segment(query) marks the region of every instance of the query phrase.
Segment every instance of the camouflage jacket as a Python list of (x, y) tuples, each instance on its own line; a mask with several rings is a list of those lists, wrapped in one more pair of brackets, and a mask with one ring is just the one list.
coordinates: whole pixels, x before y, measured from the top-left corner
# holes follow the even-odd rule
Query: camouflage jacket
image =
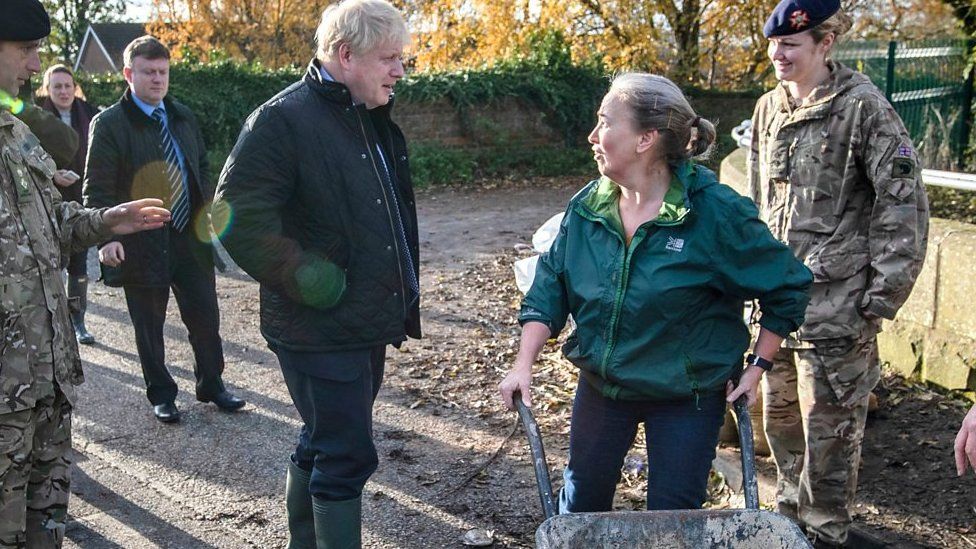
[(892, 319), (910, 293), (925, 256), (928, 226), (928, 204), (920, 173), (919, 160), (902, 121), (880, 91), (865, 76), (835, 62), (830, 62), (831, 77), (813, 92), (809, 104), (794, 107), (784, 84), (762, 96), (753, 115), (753, 136), (748, 165), (750, 194), (774, 235), (786, 243), (814, 274), (806, 321), (787, 346), (809, 346), (815, 340), (871, 337), (880, 330), (880, 318)]
[(74, 159), (80, 143), (78, 133), (54, 114), (36, 105), (26, 104), (24, 110), (16, 116), (27, 125), (32, 133), (36, 136), (41, 143), (43, 148), (51, 155), (58, 167), (68, 167)]
[(73, 202), (63, 202), (52, 181), (56, 165), (25, 124), (6, 111), (0, 111), (0, 256), (0, 322), (3, 328), (3, 338), (0, 344), (0, 414), (32, 408), (37, 397), (35, 387), (38, 383), (53, 381), (40, 376), (50, 376), (50, 366), (38, 367), (39, 363), (53, 360), (53, 377), (70, 401), (74, 400), (73, 386), (83, 381), (80, 357), (69, 317), (61, 271), (69, 254), (104, 240), (109, 236), (102, 223), (102, 210), (88, 210)]

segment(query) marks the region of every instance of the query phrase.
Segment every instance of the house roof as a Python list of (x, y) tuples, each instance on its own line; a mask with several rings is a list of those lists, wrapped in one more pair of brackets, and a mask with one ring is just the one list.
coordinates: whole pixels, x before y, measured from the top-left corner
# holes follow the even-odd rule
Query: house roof
[(100, 47), (109, 58), (117, 70), (121, 69), (124, 48), (134, 39), (146, 34), (145, 23), (95, 23), (90, 25), (81, 47), (81, 53), (87, 47)]

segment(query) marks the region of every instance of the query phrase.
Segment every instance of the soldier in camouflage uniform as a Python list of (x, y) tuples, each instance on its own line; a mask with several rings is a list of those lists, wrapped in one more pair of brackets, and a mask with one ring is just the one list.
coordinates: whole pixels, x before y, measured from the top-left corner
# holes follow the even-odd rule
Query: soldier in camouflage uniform
[(881, 376), (876, 339), (883, 318), (892, 319), (911, 291), (925, 256), (928, 224), (928, 204), (921, 180), (918, 158), (903, 123), (880, 91), (863, 75), (827, 58), (835, 38), (850, 28), (850, 18), (841, 12), (838, 0), (783, 0), (766, 23), (769, 51), (780, 85), (760, 98), (754, 113), (749, 172), (750, 191), (772, 233), (787, 244), (815, 275), (805, 323), (784, 345), (764, 383), (766, 433), (778, 469), (777, 510), (805, 525), (812, 538), (821, 546), (867, 546), (867, 542), (848, 538), (869, 395)]
[[(26, 125), (7, 111), (0, 109), (0, 306), (0, 322), (3, 330), (0, 348), (0, 547), (59, 547), (63, 538), (69, 488), (70, 417), (75, 398), (74, 386), (83, 380), (80, 360), (60, 273), (70, 252), (106, 239), (111, 235), (161, 227), (170, 216), (158, 200), (146, 200), (101, 210), (84, 209), (74, 202), (63, 202), (52, 181), (56, 165)], [(50, 31), (50, 20), (38, 0), (6, 0), (5, 9), (19, 16), (0, 19), (0, 93), (14, 95), (19, 85), (41, 68), (37, 48)]]

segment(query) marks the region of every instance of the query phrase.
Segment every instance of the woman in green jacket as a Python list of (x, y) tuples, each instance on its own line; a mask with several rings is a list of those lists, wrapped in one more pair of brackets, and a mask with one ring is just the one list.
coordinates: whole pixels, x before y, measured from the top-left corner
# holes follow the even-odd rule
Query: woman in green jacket
[[(514, 390), (530, 405), (531, 368), (547, 339), (558, 334), (571, 314), (578, 326), (563, 348), (565, 356), (582, 370), (572, 414), (569, 461), (560, 498), (560, 512), (609, 511), (623, 460), (641, 423), (645, 425), (649, 469), (647, 509), (699, 508), (705, 500), (707, 477), (727, 402), (745, 394), (752, 405), (759, 380), (786, 335), (797, 329), (803, 319), (811, 273), (767, 230), (752, 202), (717, 182), (713, 172), (689, 160), (706, 152), (715, 140), (715, 126), (696, 115), (678, 87), (661, 76), (633, 73), (616, 78), (601, 105), (596, 126), (589, 136), (601, 178), (590, 183), (571, 200), (551, 251), (543, 255), (521, 311), (522, 337), (516, 364), (499, 386), (503, 401), (511, 409)], [(742, 358), (751, 338), (742, 318), (744, 300), (758, 299), (762, 315), (759, 335), (744, 371)]]

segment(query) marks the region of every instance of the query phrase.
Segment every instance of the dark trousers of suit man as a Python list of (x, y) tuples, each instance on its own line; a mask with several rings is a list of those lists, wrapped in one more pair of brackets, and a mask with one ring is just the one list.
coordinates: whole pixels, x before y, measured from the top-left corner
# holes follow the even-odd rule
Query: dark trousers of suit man
[(170, 288), (176, 300), (194, 356), (194, 372), (196, 379), (196, 394), (198, 398), (209, 399), (224, 391), (221, 375), (224, 369), (224, 360), (219, 332), (219, 314), (211, 256), (201, 251), (203, 244), (197, 243), (191, 227), (178, 231), (170, 227), (169, 243), (170, 287), (146, 287), (126, 285), (124, 289), (129, 313), (135, 329), (136, 343), (147, 388), (147, 396), (153, 406), (174, 401), (177, 394), (177, 384), (164, 364), (164, 327)]

